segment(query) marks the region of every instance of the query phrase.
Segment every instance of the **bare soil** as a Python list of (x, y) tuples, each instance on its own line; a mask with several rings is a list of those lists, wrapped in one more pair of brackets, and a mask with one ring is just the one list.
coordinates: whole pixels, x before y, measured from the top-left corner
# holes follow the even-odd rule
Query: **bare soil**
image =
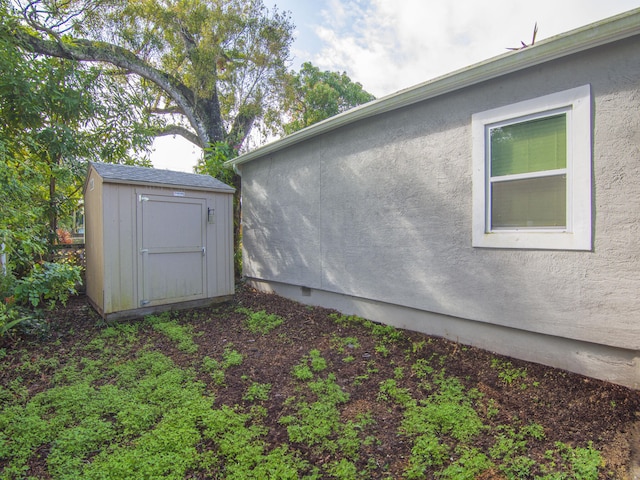
[[(403, 408), (377, 399), (380, 381), (394, 377), (400, 367), (404, 369), (403, 387), (410, 389), (418, 401), (429, 396), (417, 387), (419, 380), (411, 375), (411, 365), (418, 358), (446, 357), (446, 374), (460, 379), (468, 389), (474, 388), (492, 400), (500, 413), (487, 420), (496, 425), (538, 423), (544, 427), (545, 440), (533, 442), (527, 455), (540, 461), (556, 441), (575, 446), (586, 446), (590, 441), (606, 460), (599, 478), (634, 479), (640, 451), (640, 392), (553, 368), (499, 356), (491, 352), (405, 330), (402, 339), (388, 345), (388, 355), (376, 351), (377, 338), (358, 325), (338, 325), (330, 316), (331, 310), (308, 307), (275, 295), (263, 293), (241, 286), (232, 301), (209, 308), (177, 313), (178, 318), (188, 318), (197, 333), (198, 353), (188, 354), (177, 349), (175, 344), (151, 329), (144, 330), (146, 341), (182, 366), (200, 365), (203, 357), (221, 358), (226, 345), (231, 344), (245, 356), (242, 365), (227, 372), (225, 388), (214, 385), (211, 376), (202, 373), (200, 379), (215, 391), (216, 405), (248, 405), (243, 396), (247, 389), (246, 377), (272, 385), (268, 401), (262, 404), (269, 411), (264, 423), (269, 432), (266, 441), (273, 447), (290, 443), (286, 429), (278, 420), (289, 413), (285, 399), (297, 394), (290, 372), (311, 349), (320, 349), (342, 389), (350, 395), (350, 400), (342, 406), (341, 414), (344, 421), (355, 418), (358, 413), (369, 412), (375, 420), (374, 434), (379, 441), (363, 449), (359, 467), (364, 468), (371, 458), (385, 467), (379, 478), (401, 478), (411, 453), (411, 442), (398, 433), (403, 417)], [(76, 297), (50, 317), (51, 330), (46, 338), (19, 338), (4, 346), (8, 350), (18, 348), (35, 356), (43, 343), (56, 343), (58, 352), (73, 352), (76, 344), (92, 338), (104, 325), (83, 297)], [(280, 315), (285, 322), (268, 335), (252, 334), (243, 326), (245, 315), (236, 311), (239, 306)], [(342, 337), (353, 336), (359, 339), (360, 347), (352, 351), (354, 361), (344, 362), (344, 356), (330, 343), (335, 334)], [(513, 368), (526, 370), (526, 378), (505, 383), (492, 363), (496, 359), (511, 363)], [(340, 451), (329, 458), (301, 445), (293, 445), (311, 462), (316, 465), (339, 459)], [(49, 376), (45, 373), (36, 378), (26, 378), (21, 374), (32, 395), (49, 387)], [(8, 368), (0, 372), (0, 383), (7, 386), (18, 374), (16, 369)], [(475, 446), (487, 450), (494, 436), (476, 439)], [(32, 465), (31, 474), (41, 473), (46, 478), (44, 465)], [(484, 478), (505, 478), (497, 474)], [(377, 372), (371, 375), (373, 361)]]

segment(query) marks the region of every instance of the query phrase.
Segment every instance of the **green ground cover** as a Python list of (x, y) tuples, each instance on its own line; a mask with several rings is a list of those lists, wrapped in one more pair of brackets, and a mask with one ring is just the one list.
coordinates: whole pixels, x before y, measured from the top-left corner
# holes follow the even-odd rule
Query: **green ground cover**
[[(509, 359), (485, 354), (483, 374), (493, 379), (492, 389), (482, 388), (487, 382), (454, 373), (453, 362), (460, 362), (466, 348), (328, 311), (295, 306), (297, 314), (288, 318), (231, 303), (212, 309), (152, 316), (144, 320), (103, 325), (85, 309), (80, 310), (95, 326), (74, 331), (70, 325), (59, 339), (28, 340), (0, 349), (0, 365), (4, 372), (0, 395), (0, 479), (168, 479), (201, 478), (257, 479), (338, 478), (538, 479), (543, 480), (617, 478), (620, 468), (607, 461), (601, 447), (612, 432), (601, 432), (598, 446), (590, 440), (574, 441), (554, 430), (555, 420), (510, 409), (507, 399), (526, 393), (530, 401), (544, 403), (544, 380), (528, 371), (526, 364), (513, 365)], [(312, 311), (314, 338), (295, 333)], [(624, 400), (603, 400), (612, 412), (637, 397), (628, 391)]]

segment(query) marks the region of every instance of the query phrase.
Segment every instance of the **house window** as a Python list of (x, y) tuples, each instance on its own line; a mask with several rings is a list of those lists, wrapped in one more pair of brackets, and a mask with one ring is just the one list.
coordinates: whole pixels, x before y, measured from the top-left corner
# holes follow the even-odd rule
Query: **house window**
[(591, 250), (591, 110), (590, 87), (587, 85), (472, 115), (473, 143), (473, 247), (543, 249)]

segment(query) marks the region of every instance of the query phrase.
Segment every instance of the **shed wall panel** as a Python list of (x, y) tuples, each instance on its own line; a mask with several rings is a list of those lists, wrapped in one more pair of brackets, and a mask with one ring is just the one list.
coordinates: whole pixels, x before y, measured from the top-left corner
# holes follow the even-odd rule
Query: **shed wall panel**
[(104, 230), (104, 281), (105, 285), (104, 312), (108, 313), (135, 308), (137, 304), (137, 291), (135, 279), (135, 267), (136, 263), (135, 250), (135, 193), (132, 186), (106, 183), (103, 190)]
[(103, 308), (104, 274), (103, 222), (102, 193), (103, 187), (101, 179), (96, 173), (92, 171), (88, 179), (85, 194), (85, 245), (86, 267), (86, 294), (97, 307)]
[(208, 270), (208, 292), (209, 296), (216, 296), (229, 295), (233, 293), (235, 279), (233, 261), (220, 261), (220, 259), (233, 259), (233, 195), (212, 195), (209, 199), (209, 204), (214, 210), (214, 224), (208, 224), (209, 231), (207, 251), (210, 255), (214, 255), (216, 260), (212, 268)]

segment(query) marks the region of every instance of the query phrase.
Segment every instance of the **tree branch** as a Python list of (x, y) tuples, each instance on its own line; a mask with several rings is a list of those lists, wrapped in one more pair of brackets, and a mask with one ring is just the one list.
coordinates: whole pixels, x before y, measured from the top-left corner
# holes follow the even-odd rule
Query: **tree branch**
[(204, 148), (198, 136), (189, 130), (184, 127), (177, 125), (168, 125), (157, 131), (156, 136), (160, 136), (179, 135), (198, 147)]
[(161, 115), (172, 114), (178, 114), (185, 115), (182, 109), (178, 107), (163, 108), (155, 107), (148, 110), (150, 111), (148, 112)]
[(198, 112), (198, 104), (192, 91), (178, 80), (168, 74), (157, 69), (143, 61), (127, 49), (105, 42), (81, 39), (54, 41), (41, 38), (29, 32), (23, 28), (18, 27), (10, 33), (21, 42), (27, 48), (35, 53), (78, 61), (103, 62), (111, 64), (126, 71), (134, 73), (154, 83), (169, 95), (193, 127), (199, 140), (198, 145), (205, 145), (220, 139), (211, 137), (206, 125), (203, 119), (207, 117)]
[(251, 129), (256, 118), (256, 115), (239, 113), (234, 120), (227, 138), (230, 145), (234, 146), (243, 144)]

